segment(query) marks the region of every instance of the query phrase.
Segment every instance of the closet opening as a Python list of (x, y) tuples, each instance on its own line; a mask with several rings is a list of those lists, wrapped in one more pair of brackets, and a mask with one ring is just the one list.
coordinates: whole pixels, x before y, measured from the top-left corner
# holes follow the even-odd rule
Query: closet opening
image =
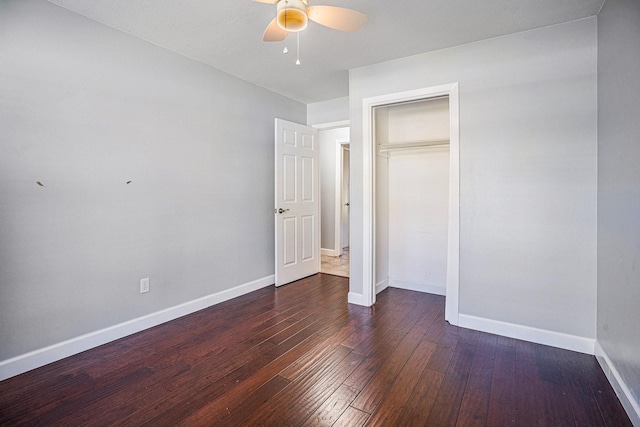
[(363, 284), (363, 296), (372, 305), (375, 301), (375, 295), (389, 286), (445, 296), (447, 300), (445, 317), (451, 324), (457, 324), (458, 302), (459, 218), (458, 101), (456, 84), (442, 87), (364, 99), (365, 123), (365, 148), (369, 150), (370, 170), (370, 201), (365, 200), (365, 214), (369, 214), (370, 238), (369, 247), (365, 244), (364, 264), (369, 274)]
[(388, 286), (446, 296), (447, 257), (448, 253), (449, 129), (449, 106), (448, 97), (447, 96), (374, 107), (374, 141), (376, 152), (375, 212), (376, 224), (374, 231), (375, 235), (376, 259), (375, 281), (377, 294)]

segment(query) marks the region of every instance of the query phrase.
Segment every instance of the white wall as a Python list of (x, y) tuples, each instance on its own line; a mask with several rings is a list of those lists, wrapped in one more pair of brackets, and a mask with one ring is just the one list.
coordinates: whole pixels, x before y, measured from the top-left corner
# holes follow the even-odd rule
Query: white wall
[(414, 290), (442, 295), (446, 294), (447, 271), (449, 180), (449, 147), (392, 152), (389, 161), (389, 268), (390, 285)]
[(601, 350), (599, 356), (605, 356), (605, 369), (635, 425), (640, 427), (640, 278), (640, 122), (639, 118), (640, 104), (640, 2), (633, 0), (607, 0), (598, 17), (598, 306), (598, 320), (597, 337)]
[[(375, 258), (375, 278), (376, 292), (379, 292), (389, 285), (389, 240), (390, 222), (389, 223), (390, 202), (389, 157), (376, 152), (375, 179), (375, 217), (376, 219), (374, 232)], [(351, 227), (353, 233), (354, 220), (352, 214)], [(352, 157), (352, 164), (356, 159)], [(352, 170), (352, 180), (353, 178), (353, 168)], [(357, 197), (352, 196), (352, 200)]]
[(321, 219), (321, 248), (326, 249), (335, 250), (336, 192), (336, 172), (337, 160), (340, 153), (337, 141), (349, 139), (349, 128), (345, 127), (332, 129), (319, 131), (320, 157)]
[[(257, 280), (268, 278), (274, 273), (273, 178), (273, 153), (274, 117), (305, 123), (306, 106), (73, 13), (42, 0), (1, 1), (0, 6), (0, 220), (0, 361)], [(151, 293), (139, 295), (139, 279), (150, 276)]]
[(582, 20), (414, 56), (350, 71), (350, 88), (352, 176), (351, 291), (354, 295), (362, 294), (363, 236), (363, 181), (366, 170), (363, 161), (362, 103), (364, 98), (414, 89), (458, 82), (460, 98), (460, 312), (468, 320), (486, 320), (484, 326), (490, 325), (535, 339), (585, 351), (593, 351), (596, 323), (596, 168), (597, 106), (596, 63), (597, 57), (596, 18)]

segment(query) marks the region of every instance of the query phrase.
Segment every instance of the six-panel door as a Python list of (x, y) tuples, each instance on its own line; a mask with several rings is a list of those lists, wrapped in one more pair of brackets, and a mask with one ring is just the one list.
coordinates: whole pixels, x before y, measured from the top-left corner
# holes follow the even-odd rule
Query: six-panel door
[(319, 155), (316, 129), (276, 118), (275, 153), (275, 195), (276, 287), (319, 272), (320, 263), (319, 218), (319, 170), (318, 165)]

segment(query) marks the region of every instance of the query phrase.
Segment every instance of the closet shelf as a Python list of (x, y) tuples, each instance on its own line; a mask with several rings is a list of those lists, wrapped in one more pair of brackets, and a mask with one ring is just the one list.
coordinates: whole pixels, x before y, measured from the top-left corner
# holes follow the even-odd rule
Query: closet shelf
[(450, 141), (447, 139), (442, 140), (427, 140), (410, 142), (402, 143), (396, 143), (378, 144), (379, 152), (386, 152), (396, 150), (404, 149), (427, 148), (445, 147), (448, 146)]

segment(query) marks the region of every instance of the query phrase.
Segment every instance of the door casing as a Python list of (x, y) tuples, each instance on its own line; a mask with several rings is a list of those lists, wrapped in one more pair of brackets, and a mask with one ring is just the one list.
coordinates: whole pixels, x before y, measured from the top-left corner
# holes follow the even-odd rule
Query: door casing
[(361, 298), (349, 301), (371, 307), (376, 301), (375, 286), (376, 282), (375, 271), (375, 168), (374, 107), (445, 96), (449, 97), (450, 148), (448, 242), (448, 251), (445, 318), (450, 324), (457, 325), (459, 314), (459, 240), (460, 232), (459, 207), (460, 203), (459, 154), (459, 103), (458, 82), (437, 86), (387, 94), (363, 99), (363, 239), (362, 252), (363, 268), (362, 272), (363, 284), (363, 293)]

